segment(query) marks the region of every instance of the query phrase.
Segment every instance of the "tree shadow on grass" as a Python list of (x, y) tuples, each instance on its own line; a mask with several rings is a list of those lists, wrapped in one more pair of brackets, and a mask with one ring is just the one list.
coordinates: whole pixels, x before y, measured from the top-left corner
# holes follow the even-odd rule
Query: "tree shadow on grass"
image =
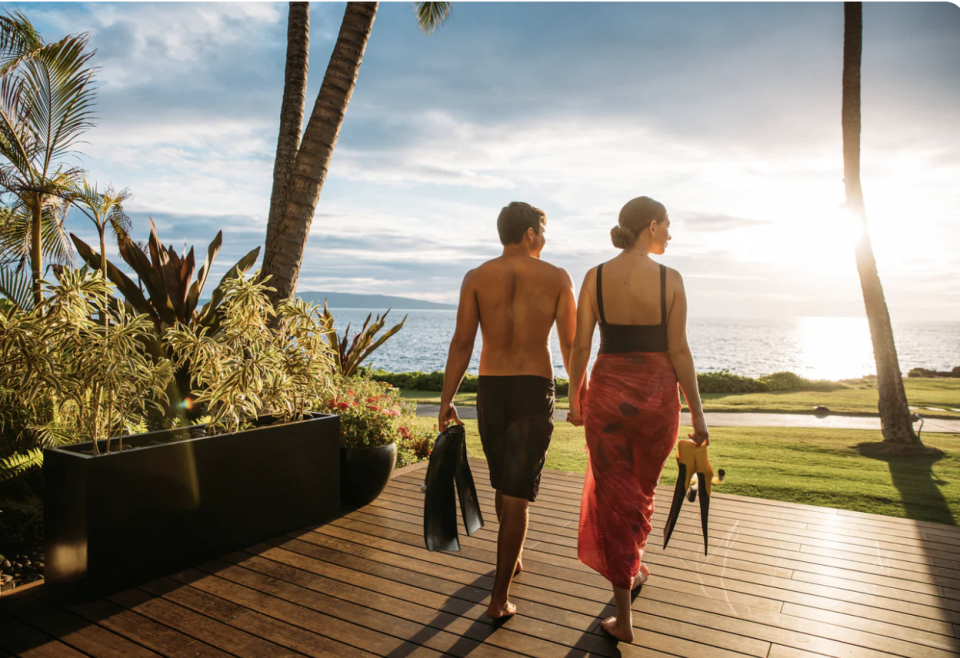
[(939, 487), (947, 483), (939, 478), (933, 473), (933, 465), (946, 456), (942, 450), (936, 448), (923, 446), (905, 446), (880, 442), (865, 442), (852, 447), (862, 456), (886, 462), (889, 468), (893, 484), (900, 494), (907, 517), (916, 520), (929, 521), (957, 525), (958, 521)]

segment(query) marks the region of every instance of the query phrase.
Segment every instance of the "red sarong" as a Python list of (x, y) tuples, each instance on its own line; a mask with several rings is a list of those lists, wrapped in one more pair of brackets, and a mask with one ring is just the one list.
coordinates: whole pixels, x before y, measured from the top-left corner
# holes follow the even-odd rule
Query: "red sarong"
[(590, 457), (582, 497), (578, 542), (578, 558), (585, 564), (596, 570), (616, 587), (629, 589), (639, 571), (642, 557), (651, 527), (656, 486), (677, 439), (680, 408), (678, 384), (669, 355), (664, 352), (635, 352), (622, 354), (600, 354), (591, 373), (588, 395), (583, 407), (585, 433)]

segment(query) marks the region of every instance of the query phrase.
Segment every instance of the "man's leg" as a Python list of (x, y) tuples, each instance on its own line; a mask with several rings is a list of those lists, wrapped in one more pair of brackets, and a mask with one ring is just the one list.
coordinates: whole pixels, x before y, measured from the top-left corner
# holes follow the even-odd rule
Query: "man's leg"
[[(502, 521), (503, 499), (502, 490), (497, 489), (495, 493), (495, 508), (498, 521), (498, 525)], [(521, 544), (521, 549), (514, 572), (514, 576), (515, 576), (522, 572), (522, 551), (523, 547)]]
[(516, 612), (515, 606), (508, 601), (509, 590), (523, 545), (528, 525), (528, 499), (500, 495), (501, 503), (500, 525), (498, 539), (497, 567), (495, 581), (491, 596), (491, 601), (487, 612), (488, 616), (495, 619), (511, 615)]

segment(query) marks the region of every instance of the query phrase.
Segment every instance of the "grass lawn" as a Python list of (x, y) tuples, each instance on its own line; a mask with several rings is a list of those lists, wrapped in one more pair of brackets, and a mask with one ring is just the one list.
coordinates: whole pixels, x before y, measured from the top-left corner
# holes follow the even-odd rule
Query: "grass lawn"
[[(777, 428), (720, 428), (711, 428), (711, 462), (715, 469), (724, 468), (727, 474), (725, 483), (716, 488), (720, 492), (959, 525), (960, 521), (960, 436), (924, 434), (925, 446), (942, 449), (944, 456), (869, 456), (884, 451), (884, 446), (877, 447), (882, 435), (876, 431)], [(564, 423), (557, 423), (546, 464), (548, 468), (584, 473), (587, 463), (583, 430)], [(476, 421), (466, 420), (468, 451), (472, 456), (483, 457)], [(677, 466), (671, 456), (661, 482), (672, 488), (676, 480)], [(681, 427), (681, 437), (692, 431), (689, 427)]]
[[(703, 394), (704, 411), (723, 412), (812, 413), (815, 406), (824, 405), (836, 413), (877, 415), (878, 394), (876, 389), (864, 385), (830, 392), (798, 392), (735, 394)], [(922, 416), (960, 418), (960, 393), (960, 379), (939, 378), (935, 379), (905, 378), (904, 383), (908, 401)], [(441, 392), (400, 390), (404, 398), (427, 404), (439, 404)], [(456, 405), (476, 406), (476, 393), (460, 393), (455, 400)], [(568, 408), (568, 399), (564, 396), (557, 398), (557, 407)], [(925, 407), (933, 407), (940, 410), (930, 410)]]

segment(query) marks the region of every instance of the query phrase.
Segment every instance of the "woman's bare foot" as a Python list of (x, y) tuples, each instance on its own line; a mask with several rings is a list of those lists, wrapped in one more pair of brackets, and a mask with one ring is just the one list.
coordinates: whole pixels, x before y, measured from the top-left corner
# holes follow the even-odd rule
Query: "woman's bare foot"
[(649, 570), (645, 564), (641, 564), (639, 572), (632, 583), (631, 590), (635, 590), (646, 582), (650, 574)]
[(634, 639), (633, 627), (629, 627), (625, 629), (621, 629), (617, 617), (611, 617), (601, 621), (601, 628), (611, 636), (620, 641), (627, 643), (632, 643)]
[(516, 608), (511, 602), (506, 602), (501, 606), (491, 602), (486, 613), (488, 617), (495, 620), (504, 619), (516, 614)]

